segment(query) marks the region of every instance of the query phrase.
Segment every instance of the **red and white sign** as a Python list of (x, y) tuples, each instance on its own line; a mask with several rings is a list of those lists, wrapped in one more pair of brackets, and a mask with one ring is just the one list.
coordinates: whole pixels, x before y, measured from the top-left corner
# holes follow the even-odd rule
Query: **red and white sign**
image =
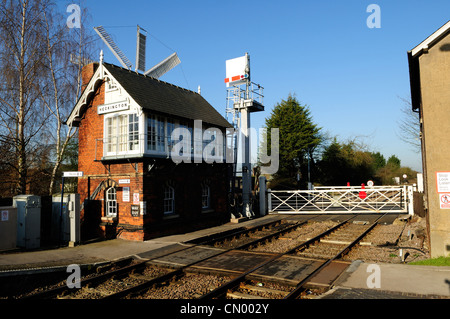
[(439, 194), (440, 205), (440, 209), (450, 209), (450, 193), (445, 193), (443, 194)]
[(139, 193), (133, 193), (133, 205), (139, 205), (140, 200), (139, 199)]
[(233, 76), (230, 78), (225, 78), (224, 82), (228, 84), (228, 83), (233, 82), (240, 81), (238, 80), (243, 80), (248, 77), (245, 75), (236, 75), (238, 76)]
[(235, 85), (243, 84), (249, 77), (249, 55), (244, 56), (232, 59), (226, 61), (226, 74), (225, 83), (228, 88), (230, 84)]

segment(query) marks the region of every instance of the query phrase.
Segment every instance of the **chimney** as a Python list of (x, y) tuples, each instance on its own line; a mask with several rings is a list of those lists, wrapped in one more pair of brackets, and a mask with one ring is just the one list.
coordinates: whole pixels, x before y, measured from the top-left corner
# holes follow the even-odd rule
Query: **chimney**
[(98, 67), (98, 63), (94, 62), (84, 66), (82, 69), (82, 81), (81, 92), (83, 92), (86, 87), (94, 74)]

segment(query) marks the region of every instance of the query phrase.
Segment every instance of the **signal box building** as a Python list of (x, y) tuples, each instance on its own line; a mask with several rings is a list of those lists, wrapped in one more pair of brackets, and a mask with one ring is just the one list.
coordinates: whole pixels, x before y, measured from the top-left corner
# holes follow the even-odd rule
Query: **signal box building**
[[(81, 212), (82, 226), (82, 235), (84, 239), (102, 236), (106, 238), (120, 238), (132, 240), (144, 240), (159, 236), (194, 230), (219, 224), (230, 219), (227, 211), (228, 165), (224, 159), (225, 150), (220, 138), (231, 125), (198, 93), (107, 63), (94, 63), (84, 66), (82, 76), (83, 92), (66, 122), (79, 128), (79, 144), (78, 169), (84, 173), (78, 181), (78, 190), (83, 207)], [(191, 134), (174, 136), (173, 132), (180, 127)], [(210, 156), (208, 163), (202, 157), (207, 146)], [(184, 161), (174, 160), (175, 148)]]
[(422, 159), (425, 189), (425, 207), (427, 211), (428, 227), (432, 257), (445, 256), (450, 255), (450, 125), (450, 20), (444, 25), (408, 53), (412, 104), (413, 111), (419, 112), (420, 116)]

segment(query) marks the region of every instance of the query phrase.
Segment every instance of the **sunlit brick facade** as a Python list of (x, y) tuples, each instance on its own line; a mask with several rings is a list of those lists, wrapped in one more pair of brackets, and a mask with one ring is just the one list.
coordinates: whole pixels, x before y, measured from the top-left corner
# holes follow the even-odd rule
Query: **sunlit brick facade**
[[(83, 177), (79, 178), (78, 189), (83, 205), (82, 216), (82, 236), (86, 239), (99, 237), (144, 240), (155, 237), (193, 230), (222, 223), (228, 220), (227, 201), (229, 164), (223, 163), (224, 151), (219, 144), (214, 150), (215, 159), (211, 164), (201, 160), (193, 160), (177, 163), (169, 156), (178, 142), (171, 133), (177, 128), (185, 128), (192, 133), (195, 120), (202, 120), (202, 137), (209, 137), (206, 142), (213, 143), (216, 138), (230, 125), (212, 106), (197, 93), (112, 65), (92, 63), (83, 68), (83, 93), (68, 119), (67, 123), (79, 127), (79, 145), (78, 170), (83, 172)], [(190, 154), (191, 149), (184, 148), (183, 152)], [(210, 126), (220, 131), (210, 131)]]

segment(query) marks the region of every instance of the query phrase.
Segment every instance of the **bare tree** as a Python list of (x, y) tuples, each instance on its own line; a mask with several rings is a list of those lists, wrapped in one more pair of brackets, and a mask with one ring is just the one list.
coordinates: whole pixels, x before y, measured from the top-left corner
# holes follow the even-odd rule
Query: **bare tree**
[[(52, 193), (54, 183), (64, 157), (64, 153), (70, 140), (76, 133), (76, 128), (64, 126), (64, 122), (80, 93), (82, 63), (71, 63), (71, 60), (86, 61), (90, 56), (96, 41), (92, 33), (86, 27), (72, 29), (67, 26), (65, 12), (61, 12), (53, 0), (5, 0), (0, 2), (0, 144), (3, 155), (0, 161), (0, 167), (3, 171), (10, 167), (6, 180), (1, 180), (12, 187), (11, 195), (26, 193), (29, 181), (44, 175), (48, 176), (47, 192)], [(88, 16), (86, 9), (81, 12), (81, 16), (85, 21)]]
[[(64, 16), (53, 12), (44, 13), (45, 27), (45, 34), (47, 50), (46, 68), (49, 80), (46, 87), (42, 90), (41, 99), (44, 104), (52, 116), (52, 124), (48, 133), (52, 140), (54, 147), (54, 163), (51, 171), (50, 182), (48, 188), (48, 193), (52, 195), (56, 178), (64, 158), (64, 154), (71, 139), (76, 135), (77, 131), (76, 127), (68, 126), (64, 125), (65, 120), (81, 92), (81, 73), (83, 62), (90, 60), (97, 39), (86, 28), (68, 28)], [(81, 14), (84, 22), (88, 16), (87, 10), (83, 10)]]
[(20, 0), (6, 0), (0, 2), (0, 79), (1, 85), (0, 106), (0, 136), (3, 143), (9, 145), (9, 150), (13, 152), (12, 161), (7, 164), (14, 170), (16, 182), (13, 194), (26, 193), (29, 162), (28, 156), (38, 149), (36, 141), (47, 118), (46, 112), (42, 109), (38, 99), (40, 86), (43, 80), (44, 57), (46, 52), (42, 35), (43, 19), (40, 13), (46, 10), (48, 5), (48, 1)]
[(411, 103), (408, 99), (400, 98), (404, 103), (401, 109), (402, 114), (403, 112), (403, 117), (397, 122), (399, 131), (397, 133), (400, 139), (406, 143), (412, 146), (412, 148), (415, 152), (420, 153), (421, 151), (420, 126), (419, 113), (413, 112), (412, 110)]

